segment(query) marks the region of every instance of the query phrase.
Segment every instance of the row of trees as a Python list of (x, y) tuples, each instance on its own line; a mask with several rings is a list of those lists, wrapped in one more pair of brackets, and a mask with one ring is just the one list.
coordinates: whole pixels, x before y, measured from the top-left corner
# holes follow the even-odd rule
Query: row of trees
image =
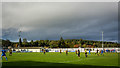
[[(16, 46), (20, 44), (21, 46), (19, 47), (43, 47), (58, 48), (70, 48), (77, 47), (75, 48), (80, 47), (84, 47), (82, 48), (88, 47), (92, 47), (93, 48), (98, 47), (102, 47), (102, 41), (93, 41), (89, 40), (75, 39), (68, 39), (64, 40), (61, 36), (60, 40), (38, 40), (34, 41), (32, 40), (29, 42), (27, 42), (27, 39), (23, 39), (23, 43), (20, 38), (19, 41), (20, 42), (12, 42), (8, 40), (2, 40), (2, 45), (5, 47), (11, 46), (14, 47), (18, 47)], [(105, 48), (106, 47), (120, 47), (118, 43), (112, 42), (103, 42)]]

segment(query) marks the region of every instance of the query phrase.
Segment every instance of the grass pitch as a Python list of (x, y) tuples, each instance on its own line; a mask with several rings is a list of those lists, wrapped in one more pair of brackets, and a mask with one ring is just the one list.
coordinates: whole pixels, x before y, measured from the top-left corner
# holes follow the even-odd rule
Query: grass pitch
[(30, 68), (45, 67), (43, 68), (48, 67), (59, 67), (63, 66), (64, 67), (68, 66), (69, 68), (72, 67), (82, 67), (87, 68), (85, 67), (91, 68), (89, 67), (100, 68), (102, 67), (107, 68), (105, 67), (112, 68), (116, 68), (120, 67), (118, 65), (118, 53), (105, 53), (103, 57), (103, 55), (98, 56), (94, 54), (96, 53), (91, 53), (91, 55), (88, 54), (88, 57), (86, 58), (84, 53), (81, 53), (80, 58), (78, 58), (78, 56), (74, 53), (76, 52), (69, 52), (67, 56), (64, 52), (60, 54), (59, 52), (53, 52), (51, 53), (49, 52), (45, 54), (41, 53), (13, 53), (12, 56), (9, 56), (8, 52), (7, 55), (8, 60), (7, 62), (3, 56), (2, 64), (2, 68), (10, 68), (10, 67), (14, 68), (18, 67), (16, 68), (20, 67), (18, 68), (24, 68), (28, 67)]

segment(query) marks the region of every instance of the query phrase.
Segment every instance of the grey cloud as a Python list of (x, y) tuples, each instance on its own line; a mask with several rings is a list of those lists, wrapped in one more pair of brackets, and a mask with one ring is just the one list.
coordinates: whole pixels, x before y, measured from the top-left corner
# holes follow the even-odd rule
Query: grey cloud
[(2, 3), (0, 1), (0, 38), (2, 38)]
[[(62, 36), (66, 39), (78, 39), (80, 38), (94, 40), (101, 40), (101, 31), (104, 31), (105, 34), (103, 39), (111, 41), (117, 40), (117, 27), (118, 23), (117, 21), (118, 9), (117, 3), (113, 2), (115, 3), (109, 2), (111, 3), (91, 3), (87, 2), (89, 3), (3, 3), (3, 39), (4, 38), (16, 39), (17, 37), (17, 35), (13, 36), (15, 37), (10, 37), (14, 34), (7, 34), (7, 36), (4, 35), (7, 32), (5, 31), (9, 31), (16, 34), (18, 32), (19, 28), (21, 28), (22, 32), (22, 37), (27, 37), (29, 40), (34, 39), (32, 40), (47, 39), (55, 39), (55, 40), (60, 38), (60, 36)], [(22, 27), (19, 27), (19, 24), (23, 25), (22, 26)], [(9, 30), (10, 29), (12, 30)], [(112, 40), (113, 39), (115, 40)]]

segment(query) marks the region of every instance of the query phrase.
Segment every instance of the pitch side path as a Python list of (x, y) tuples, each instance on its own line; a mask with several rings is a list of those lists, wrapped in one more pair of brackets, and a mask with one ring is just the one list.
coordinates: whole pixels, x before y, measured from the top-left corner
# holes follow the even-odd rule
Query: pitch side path
[(77, 68), (84, 68), (82, 67), (87, 68), (119, 68), (118, 63), (118, 53), (105, 53), (103, 57), (103, 55), (98, 56), (94, 54), (96, 53), (92, 53), (90, 56), (89, 53), (87, 58), (86, 58), (84, 53), (81, 53), (81, 57), (79, 59), (78, 56), (74, 53), (76, 52), (72, 52), (68, 53), (68, 54), (67, 56), (64, 52), (60, 54), (59, 52), (55, 52), (51, 53), (49, 52), (45, 54), (41, 53), (13, 53), (12, 57), (11, 55), (10, 57), (8, 53), (7, 54), (8, 60), (7, 62), (3, 56), (2, 64), (2, 68), (50, 68), (48, 67), (55, 68), (74, 68), (72, 67)]

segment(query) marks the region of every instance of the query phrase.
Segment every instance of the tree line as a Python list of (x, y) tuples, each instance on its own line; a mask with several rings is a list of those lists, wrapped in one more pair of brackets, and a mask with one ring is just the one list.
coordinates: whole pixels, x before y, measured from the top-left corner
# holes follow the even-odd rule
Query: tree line
[[(102, 41), (94, 41), (90, 40), (76, 39), (66, 39), (64, 40), (61, 36), (60, 40), (38, 40), (34, 41), (32, 40), (29, 42), (26, 41), (28, 40), (24, 38), (22, 43), (21, 39), (19, 39), (19, 42), (11, 42), (11, 41), (7, 39), (8, 40), (2, 40), (2, 47), (9, 47), (10, 46), (14, 48), (14, 47), (18, 47), (19, 44), (21, 48), (22, 47), (41, 47), (56, 48), (76, 48), (80, 47), (85, 48), (86, 47), (93, 48), (102, 47)], [(116, 42), (105, 42), (104, 40), (103, 45), (104, 43), (104, 47), (120, 47), (120, 45)]]

